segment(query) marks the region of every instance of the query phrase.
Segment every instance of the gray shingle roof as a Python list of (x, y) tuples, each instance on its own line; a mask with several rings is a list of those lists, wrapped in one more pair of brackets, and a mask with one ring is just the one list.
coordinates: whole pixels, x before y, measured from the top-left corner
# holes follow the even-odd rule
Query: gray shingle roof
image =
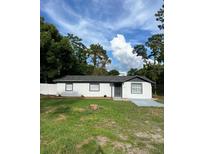
[(134, 79), (136, 80), (137, 79), (140, 81), (144, 81), (152, 83), (156, 83), (154, 82), (149, 79), (145, 77), (136, 75), (137, 76), (103, 76), (87, 75), (67, 75), (63, 77), (58, 79), (55, 79), (54, 82), (104, 82), (108, 83), (123, 82), (128, 81)]

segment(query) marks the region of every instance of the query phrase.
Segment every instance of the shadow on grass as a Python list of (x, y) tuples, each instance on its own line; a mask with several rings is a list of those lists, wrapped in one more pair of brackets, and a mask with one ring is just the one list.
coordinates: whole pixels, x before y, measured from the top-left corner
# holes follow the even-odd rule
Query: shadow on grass
[(71, 105), (75, 103), (77, 103), (80, 101), (78, 99), (74, 99), (64, 98), (60, 98), (56, 99), (55, 98), (51, 99), (41, 99), (41, 107), (53, 107), (61, 105)]
[(59, 114), (68, 113), (72, 110), (71, 109), (72, 104), (77, 103), (78, 103), (80, 102), (76, 99), (72, 99), (60, 98), (56, 99), (52, 98), (54, 99), (41, 99), (41, 106), (40, 104), (41, 113), (50, 113), (56, 115), (54, 114)]

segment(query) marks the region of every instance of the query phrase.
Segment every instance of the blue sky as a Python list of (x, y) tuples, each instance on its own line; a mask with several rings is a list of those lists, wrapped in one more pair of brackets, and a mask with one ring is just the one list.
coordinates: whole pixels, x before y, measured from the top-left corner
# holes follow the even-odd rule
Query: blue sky
[(117, 69), (120, 71), (127, 71), (131, 68), (140, 68), (144, 65), (141, 57), (137, 57), (131, 53), (133, 46), (138, 43), (144, 43), (148, 37), (155, 33), (159, 32), (155, 18), (154, 14), (160, 8), (162, 4), (162, 0), (41, 0), (41, 16), (43, 16), (47, 22), (54, 24), (57, 28), (61, 34), (65, 35), (68, 33), (72, 33), (78, 36), (83, 39), (83, 43), (88, 47), (91, 43), (99, 43), (107, 50), (108, 54), (112, 61), (112, 64), (107, 66), (108, 69)]

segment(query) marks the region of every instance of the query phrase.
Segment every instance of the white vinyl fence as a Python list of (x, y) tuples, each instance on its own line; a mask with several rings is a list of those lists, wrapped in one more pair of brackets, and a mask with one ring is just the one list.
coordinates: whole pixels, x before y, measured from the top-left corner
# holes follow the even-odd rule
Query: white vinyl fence
[(40, 94), (47, 95), (57, 95), (57, 84), (53, 84), (41, 83), (40, 86)]

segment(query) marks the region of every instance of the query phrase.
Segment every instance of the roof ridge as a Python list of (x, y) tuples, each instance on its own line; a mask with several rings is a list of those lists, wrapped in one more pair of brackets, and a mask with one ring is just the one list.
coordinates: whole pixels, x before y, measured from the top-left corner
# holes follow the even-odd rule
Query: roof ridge
[(108, 76), (104, 75), (68, 75), (64, 76), (60, 78), (53, 80), (55, 82), (72, 82), (70, 81), (77, 82), (111, 82), (109, 83), (118, 82), (125, 82), (131, 80), (135, 78), (141, 79), (141, 80), (155, 84), (155, 82), (151, 80), (144, 76), (137, 75), (133, 76), (112, 76), (106, 75)]

